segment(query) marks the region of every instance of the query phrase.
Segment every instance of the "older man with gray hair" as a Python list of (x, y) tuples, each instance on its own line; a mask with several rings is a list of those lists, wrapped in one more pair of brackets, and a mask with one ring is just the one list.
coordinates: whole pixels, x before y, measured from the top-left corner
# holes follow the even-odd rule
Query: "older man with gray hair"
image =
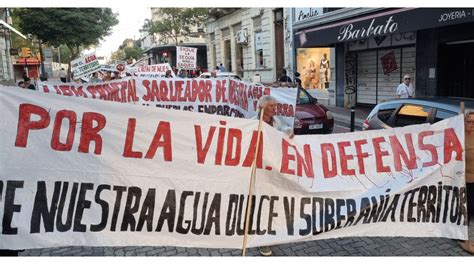
[(411, 76), (407, 74), (404, 77), (403, 82), (398, 85), (396, 92), (397, 97), (400, 98), (409, 98), (413, 97), (413, 92), (410, 86), (411, 80)]
[(264, 110), (263, 115), (263, 120), (264, 122), (280, 131), (285, 133), (291, 138), (293, 138), (294, 134), (292, 127), (288, 125), (283, 121), (276, 117), (276, 112), (277, 100), (273, 96), (269, 95), (265, 95), (260, 98), (258, 104), (258, 115), (253, 119), (259, 119), (262, 109)]

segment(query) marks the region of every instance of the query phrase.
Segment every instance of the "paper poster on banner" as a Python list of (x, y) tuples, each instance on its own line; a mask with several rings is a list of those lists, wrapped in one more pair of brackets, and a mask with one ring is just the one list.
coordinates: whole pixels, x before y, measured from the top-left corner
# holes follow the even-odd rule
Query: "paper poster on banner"
[(185, 47), (181, 46), (177, 46), (177, 68), (180, 69), (185, 69), (189, 70), (192, 69), (196, 69), (197, 55), (197, 48)]
[(77, 59), (71, 61), (71, 71), (73, 75), (74, 79), (78, 79), (82, 77), (86, 76), (101, 69), (101, 66), (98, 61), (95, 52), (94, 53), (86, 55)]
[[(151, 76), (146, 78), (134, 77), (124, 78), (119, 80), (87, 85), (74, 83), (60, 84), (45, 82), (38, 82), (39, 91), (55, 95), (75, 96), (94, 99), (131, 103), (154, 107), (197, 112), (250, 119), (256, 117), (258, 112), (257, 105), (259, 99), (265, 95), (272, 95), (277, 101), (277, 118), (289, 127), (293, 127), (296, 107), (297, 88), (287, 88), (267, 87), (260, 84), (256, 84), (230, 79), (202, 79), (186, 80)], [(139, 74), (147, 75), (151, 72), (162, 74), (169, 65), (163, 65), (157, 68), (152, 65), (136, 68)]]
[(468, 236), (467, 205), (465, 179), (464, 117), (460, 115), (435, 123), (388, 129), (327, 135), (303, 135), (292, 138), (264, 123), (262, 127), (258, 146), (258, 120), (243, 119), (181, 111), (89, 100), (72, 96), (55, 96), (15, 87), (0, 86), (0, 110), (2, 117), (0, 124), (0, 238), (0, 249), (22, 249), (79, 246), (97, 247), (108, 246), (164, 246), (222, 248), (242, 248), (250, 172), (254, 162), (257, 173), (250, 211), (247, 247), (253, 247), (333, 238), (374, 236), (385, 237), (441, 237), (466, 240)]
[(134, 74), (134, 76), (140, 77), (143, 78), (155, 78), (164, 77), (166, 73), (166, 71), (170, 70), (171, 71), (171, 75), (174, 79), (175, 78), (175, 74), (171, 67), (169, 63), (163, 63), (159, 64), (139, 66), (138, 66), (131, 68), (130, 67), (130, 72)]

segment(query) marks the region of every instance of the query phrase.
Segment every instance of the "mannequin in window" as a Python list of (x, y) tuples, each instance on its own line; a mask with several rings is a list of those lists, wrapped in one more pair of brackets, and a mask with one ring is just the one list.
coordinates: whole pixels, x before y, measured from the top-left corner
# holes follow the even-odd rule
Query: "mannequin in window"
[(312, 60), (311, 59), (309, 66), (309, 80), (310, 84), (309, 87), (312, 88), (316, 88), (317, 85), (319, 80), (318, 81), (318, 77), (316, 73), (316, 66), (314, 61)]
[(327, 55), (328, 54), (324, 53), (320, 63), (320, 77), (319, 88), (321, 89), (326, 88), (326, 83), (329, 82), (328, 76), (329, 68), (329, 60), (327, 59)]

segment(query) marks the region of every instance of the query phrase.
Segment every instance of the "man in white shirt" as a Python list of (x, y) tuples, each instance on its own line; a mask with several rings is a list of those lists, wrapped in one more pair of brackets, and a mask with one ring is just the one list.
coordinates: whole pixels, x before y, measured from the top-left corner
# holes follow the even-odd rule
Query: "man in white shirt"
[(65, 83), (67, 81), (66, 76), (67, 78), (66, 70), (65, 72), (64, 68), (61, 68), (60, 74), (60, 78), (61, 82)]
[(398, 85), (396, 92), (397, 97), (400, 98), (410, 98), (413, 96), (413, 92), (411, 89), (410, 85), (411, 79), (410, 74), (409, 76), (408, 74), (404, 76), (404, 79), (402, 83)]

